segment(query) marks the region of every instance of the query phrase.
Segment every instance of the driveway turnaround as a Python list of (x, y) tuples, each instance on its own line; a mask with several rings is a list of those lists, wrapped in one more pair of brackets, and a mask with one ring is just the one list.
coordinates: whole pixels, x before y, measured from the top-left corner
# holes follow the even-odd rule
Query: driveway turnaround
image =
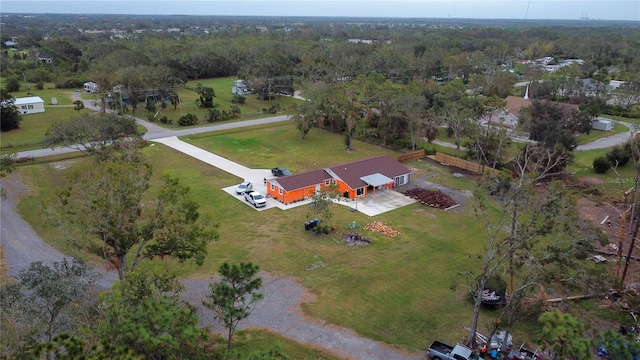
[[(240, 178), (239, 183), (243, 181), (249, 181), (253, 183), (254, 189), (264, 195), (267, 193), (264, 179), (273, 177), (269, 169), (252, 169), (215, 154), (207, 151), (178, 139), (176, 136), (154, 139), (152, 141), (160, 143), (229, 173)], [(336, 200), (335, 203), (345, 206), (349, 206), (355, 211), (361, 212), (369, 216), (373, 216), (405, 206), (417, 202), (411, 198), (392, 190), (380, 190), (375, 194), (366, 196), (355, 201)], [(266, 206), (255, 209), (261, 211), (275, 207), (284, 210), (299, 206), (310, 204), (311, 200), (307, 200), (289, 204), (285, 204), (268, 197)], [(236, 183), (232, 185), (223, 189), (224, 191), (240, 200), (244, 201), (244, 197), (235, 194)]]

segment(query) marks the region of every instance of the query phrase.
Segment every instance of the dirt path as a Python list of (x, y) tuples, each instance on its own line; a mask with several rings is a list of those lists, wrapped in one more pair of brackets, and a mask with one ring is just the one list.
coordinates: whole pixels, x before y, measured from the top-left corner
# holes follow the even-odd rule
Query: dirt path
[[(316, 298), (292, 278), (271, 276), (267, 273), (261, 273), (264, 283), (261, 289), (265, 296), (264, 300), (259, 303), (250, 317), (239, 324), (241, 328), (264, 328), (312, 347), (320, 349), (346, 359), (360, 359), (365, 360), (374, 359), (395, 360), (424, 359), (420, 352), (408, 353), (393, 349), (382, 343), (361, 337), (351, 330), (328, 324), (303, 314), (300, 304)], [(0, 241), (5, 253), (9, 276), (13, 276), (28, 267), (31, 262), (39, 260), (49, 264), (64, 259), (62, 254), (44, 242), (26, 222), (17, 214), (15, 206), (20, 197), (30, 190), (21, 181), (18, 173), (9, 176), (2, 180), (2, 187), (7, 190), (7, 198), (1, 200), (0, 213), (1, 236)], [(202, 326), (209, 326), (217, 332), (223, 329), (214, 321), (212, 312), (201, 305), (202, 297), (208, 290), (209, 280), (201, 279), (183, 279), (186, 290), (183, 294), (184, 299), (198, 307)], [(108, 289), (117, 277), (116, 272), (107, 272), (101, 268), (97, 270), (103, 275), (98, 285), (102, 289)]]

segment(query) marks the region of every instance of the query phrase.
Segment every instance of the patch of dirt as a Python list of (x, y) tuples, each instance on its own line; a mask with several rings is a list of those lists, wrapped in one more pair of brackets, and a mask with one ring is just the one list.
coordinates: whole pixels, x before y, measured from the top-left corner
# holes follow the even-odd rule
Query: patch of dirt
[(586, 177), (580, 179), (579, 183), (586, 185), (596, 185), (603, 184), (606, 182), (603, 180), (598, 178), (594, 178)]
[(404, 192), (405, 195), (410, 197), (416, 200), (421, 203), (435, 208), (444, 209), (448, 208), (457, 204), (453, 198), (439, 190), (428, 190), (420, 188), (414, 188)]
[(349, 246), (365, 246), (370, 244), (371, 240), (361, 235), (356, 232), (349, 232), (351, 233), (346, 233), (342, 235), (343, 243)]
[[(603, 246), (596, 248), (597, 254), (605, 257), (608, 261), (602, 266), (608, 266), (612, 273), (616, 273), (617, 263), (617, 252), (621, 235), (622, 226), (621, 215), (624, 211), (624, 205), (614, 203), (614, 204), (595, 202), (585, 198), (579, 198), (577, 202), (578, 209), (582, 218), (589, 221), (597, 228), (601, 230), (608, 240), (608, 243)], [(625, 283), (630, 284), (640, 282), (640, 259), (640, 241), (636, 241), (628, 267)], [(625, 223), (625, 229), (626, 234), (623, 241), (623, 256), (626, 256), (631, 244), (631, 238), (628, 234), (629, 224)]]

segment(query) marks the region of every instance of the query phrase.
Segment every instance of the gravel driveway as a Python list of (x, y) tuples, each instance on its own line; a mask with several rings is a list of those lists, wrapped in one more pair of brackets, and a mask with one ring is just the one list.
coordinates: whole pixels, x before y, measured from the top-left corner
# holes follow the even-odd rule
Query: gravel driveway
[[(355, 359), (370, 360), (374, 359), (387, 360), (424, 359), (423, 353), (417, 352), (409, 353), (393, 349), (382, 343), (361, 337), (351, 330), (326, 323), (303, 314), (300, 303), (314, 301), (315, 297), (291, 277), (275, 277), (262, 272), (263, 284), (261, 291), (266, 297), (259, 303), (250, 317), (240, 323), (240, 328), (263, 328), (346, 359)], [(7, 198), (1, 200), (0, 213), (1, 236), (0, 241), (3, 247), (8, 267), (9, 276), (13, 276), (22, 270), (27, 268), (31, 262), (38, 260), (49, 264), (64, 259), (62, 254), (44, 242), (16, 212), (15, 205), (20, 196), (28, 191), (28, 187), (23, 184), (18, 172), (3, 179), (2, 186), (7, 192)], [(182, 298), (199, 307), (199, 313), (202, 326), (210, 326), (215, 331), (222, 330), (221, 326), (214, 322), (212, 312), (201, 305), (203, 295), (207, 292), (210, 280), (202, 279), (183, 279), (186, 288)], [(108, 289), (117, 278), (116, 272), (107, 272), (102, 268), (97, 268), (102, 275), (98, 285), (101, 289)]]

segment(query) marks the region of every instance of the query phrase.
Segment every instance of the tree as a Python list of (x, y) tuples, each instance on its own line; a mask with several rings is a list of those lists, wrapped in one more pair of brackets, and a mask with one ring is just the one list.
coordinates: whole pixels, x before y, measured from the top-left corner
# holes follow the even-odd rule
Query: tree
[[(487, 234), (487, 244), (481, 267), (480, 273), (472, 287), (475, 302), (469, 335), (467, 343), (474, 346), (482, 295), (487, 283), (498, 270), (505, 266), (509, 274), (508, 294), (514, 294), (514, 281), (516, 269), (527, 262), (530, 268), (541, 269), (537, 262), (550, 262), (544, 251), (535, 250), (540, 239), (555, 236), (563, 240), (570, 239), (571, 249), (577, 241), (572, 240), (579, 224), (574, 202), (560, 184), (552, 183), (545, 188), (544, 192), (536, 192), (536, 184), (556, 175), (557, 167), (554, 162), (547, 159), (554, 157), (551, 150), (529, 144), (509, 162), (511, 173), (498, 179), (500, 186), (489, 191), (496, 196), (498, 215), (493, 214), (493, 204), (487, 197), (483, 188), (478, 188), (476, 192), (476, 211), (484, 223)], [(524, 280), (514, 301), (522, 300), (523, 292), (538, 280), (541, 273), (533, 273), (523, 276)], [(520, 304), (513, 302), (510, 307), (514, 312), (509, 314), (508, 331), (514, 320), (515, 312)], [(593, 240), (586, 237), (579, 240), (587, 246)], [(566, 248), (557, 248), (561, 252), (569, 253)]]
[(47, 211), (52, 222), (74, 243), (102, 256), (117, 269), (121, 280), (127, 272), (133, 270), (145, 259), (172, 257), (181, 261), (192, 260), (200, 266), (206, 257), (208, 241), (217, 238), (217, 234), (200, 216), (198, 203), (189, 197), (190, 188), (180, 183), (179, 179), (166, 175), (162, 177), (162, 184), (153, 197), (148, 194), (152, 171), (138, 148), (123, 148), (108, 155), (107, 159), (87, 170), (73, 175), (66, 188), (61, 188), (47, 206)]
[(230, 353), (232, 344), (232, 337), (239, 322), (249, 316), (253, 310), (256, 302), (262, 299), (264, 295), (258, 291), (262, 284), (262, 278), (256, 277), (259, 271), (259, 266), (249, 263), (243, 263), (232, 265), (225, 262), (220, 267), (219, 272), (222, 278), (219, 282), (210, 284), (210, 291), (206, 296), (207, 300), (203, 301), (203, 305), (214, 311), (214, 317), (228, 330), (227, 357)]
[(97, 115), (87, 113), (73, 117), (66, 121), (55, 122), (47, 131), (44, 142), (47, 147), (63, 146), (72, 148), (92, 154), (100, 150), (123, 141), (129, 141), (133, 138), (139, 138), (139, 134), (137, 128), (134, 118), (119, 115), (112, 113)]
[(18, 79), (14, 78), (10, 78), (6, 80), (5, 88), (2, 90), (4, 90), (10, 93), (13, 92), (19, 92), (20, 90), (20, 82)]
[(16, 282), (6, 285), (0, 289), (0, 294), (3, 330), (2, 353), (6, 355), (13, 351), (21, 352), (25, 348), (32, 348), (38, 342), (51, 342), (56, 335), (63, 333), (71, 333), (76, 332), (82, 320), (92, 301), (94, 286), (98, 277), (91, 266), (76, 258), (71, 261), (64, 259), (51, 265), (47, 265), (39, 261), (31, 263), (27, 269), (20, 272), (17, 277)]
[(199, 106), (205, 108), (213, 108), (214, 106), (213, 101), (213, 97), (215, 97), (215, 90), (211, 87), (206, 87), (199, 83), (197, 83), (195, 90), (199, 97)]
[(0, 89), (0, 131), (4, 132), (10, 130), (19, 128), (22, 117), (19, 108), (15, 104), (15, 99), (8, 91), (4, 89)]
[(625, 336), (617, 332), (611, 330), (607, 330), (599, 334), (599, 339), (601, 342), (598, 349), (602, 348), (606, 354), (606, 358), (624, 360), (633, 360), (640, 356), (640, 342), (636, 341), (632, 336)]
[(534, 101), (528, 109), (531, 123), (529, 129), (530, 139), (537, 141), (546, 148), (550, 149), (561, 146), (567, 150), (573, 150), (577, 145), (575, 137), (571, 131), (565, 127), (566, 120), (561, 107), (559, 105), (546, 101)]
[(74, 110), (78, 111), (78, 114), (83, 108), (84, 110), (84, 102), (81, 100), (77, 100), (73, 102), (74, 106)]
[(136, 271), (129, 272), (126, 278), (114, 284), (112, 291), (102, 296), (103, 306), (104, 326), (99, 327), (103, 333), (99, 334), (99, 338), (108, 339), (109, 343), (122, 348), (130, 349), (146, 359), (184, 358), (193, 359), (203, 359), (207, 356), (201, 347), (208, 343), (208, 330), (200, 327), (195, 307), (180, 299), (183, 288), (174, 276), (163, 274), (153, 274)]
[(116, 346), (105, 340), (101, 344), (97, 345), (87, 344), (77, 337), (66, 334), (55, 336), (51, 342), (37, 345), (29, 354), (38, 359), (46, 356), (46, 358), (53, 358), (57, 360), (75, 360), (79, 359), (92, 360), (117, 359), (126, 360), (140, 360), (138, 356), (128, 348)]
[(560, 360), (577, 360), (590, 358), (593, 346), (592, 341), (584, 337), (585, 333), (585, 325), (573, 316), (556, 310), (543, 313), (538, 319), (538, 323), (542, 326), (539, 336), (544, 348), (549, 349), (553, 352), (553, 358)]
[(622, 107), (627, 113), (629, 117), (634, 107), (640, 104), (640, 81), (636, 80), (637, 81), (630, 81), (623, 84), (615, 90), (613, 95), (614, 101)]

